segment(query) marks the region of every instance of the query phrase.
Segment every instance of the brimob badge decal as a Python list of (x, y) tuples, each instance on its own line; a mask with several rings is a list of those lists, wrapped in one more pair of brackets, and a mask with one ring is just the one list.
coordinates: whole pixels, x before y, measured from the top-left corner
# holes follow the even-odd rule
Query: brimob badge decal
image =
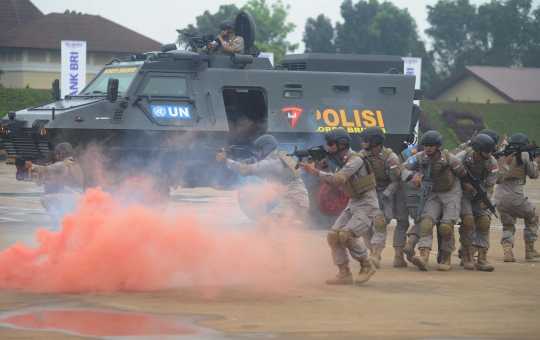
[(290, 106), (288, 107), (282, 108), (281, 110), (291, 130), (293, 130), (294, 127), (301, 115), (303, 111), (303, 109), (298, 107)]

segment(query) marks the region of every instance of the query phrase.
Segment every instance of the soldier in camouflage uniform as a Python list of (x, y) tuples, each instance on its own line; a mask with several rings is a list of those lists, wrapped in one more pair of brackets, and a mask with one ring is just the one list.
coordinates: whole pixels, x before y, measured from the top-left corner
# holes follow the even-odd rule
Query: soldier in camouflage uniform
[(361, 152), (369, 162), (374, 171), (377, 184), (376, 190), (379, 201), (379, 206), (380, 210), (373, 220), (373, 237), (371, 241), (373, 248), (370, 259), (377, 269), (380, 268), (381, 254), (385, 247), (387, 235), (387, 227), (393, 217), (393, 213), (395, 194), (400, 184), (400, 163), (398, 157), (390, 148), (386, 148), (383, 144), (385, 135), (381, 128), (376, 126), (367, 128), (359, 135), (362, 142), (363, 149)]
[(264, 135), (254, 140), (254, 147), (257, 151), (259, 161), (253, 164), (245, 164), (248, 162), (238, 162), (227, 158), (225, 150), (216, 154), (216, 160), (219, 162), (225, 161), (228, 168), (233, 170), (242, 176), (256, 176), (267, 180), (270, 185), (281, 197), (281, 203), (274, 208), (261, 218), (260, 222), (263, 230), (277, 251), (283, 251), (283, 240), (281, 227), (291, 223), (294, 219), (298, 219), (308, 211), (309, 205), (309, 200), (307, 190), (300, 176), (301, 174), (300, 170), (296, 169), (296, 162), (282, 150), (278, 150), (278, 141), (271, 135)]
[[(489, 236), (491, 221), (491, 213), (482, 201), (475, 202), (476, 192), (467, 176), (462, 180), (463, 193), (461, 199), (461, 223), (459, 230), (463, 264), (464, 268), (470, 270), (476, 269), (484, 271), (494, 271), (494, 266), (489, 263), (486, 256), (490, 246)], [(466, 164), (472, 175), (482, 183), (490, 198), (493, 193), (494, 187), (498, 179), (498, 168), (497, 161), (491, 155), (495, 144), (493, 140), (490, 136), (483, 134), (478, 134), (471, 142), (469, 147), (455, 155), (460, 159), (463, 164)], [(479, 253), (477, 263), (473, 262), (471, 246), (475, 247)]]
[(425, 204), (420, 223), (420, 237), (418, 245), (420, 254), (413, 257), (413, 262), (420, 270), (427, 271), (429, 266), (429, 253), (432, 247), (433, 237), (433, 227), (440, 222), (439, 230), (443, 238), (442, 247), (443, 255), (437, 270), (448, 272), (451, 268), (451, 255), (455, 248), (454, 225), (459, 217), (460, 209), (459, 203), (462, 193), (459, 178), (465, 177), (466, 173), (460, 160), (455, 156), (449, 154), (447, 150), (441, 151), (440, 149), (445, 139), (436, 131), (428, 131), (422, 136), (421, 143), (424, 147), (424, 151), (418, 153), (407, 160), (401, 173), (401, 178), (405, 181), (411, 181), (418, 185), (422, 185), (422, 180), (412, 171), (419, 171), (423, 177), (428, 170), (433, 184), (433, 188)]
[[(327, 133), (325, 137), (328, 147), (328, 152), (339, 159), (340, 163), (334, 173), (316, 170), (314, 163), (297, 163), (308, 173), (312, 173), (318, 176), (319, 180), (327, 183), (332, 187), (338, 187), (342, 186), (344, 191), (350, 198), (348, 205), (338, 218), (326, 237), (331, 250), (334, 263), (339, 269), (339, 273), (336, 277), (326, 280), (327, 284), (361, 284), (367, 282), (372, 275), (376, 273), (374, 265), (369, 261), (367, 248), (357, 238), (366, 235), (370, 232), (372, 221), (379, 211), (378, 201), (376, 191), (376, 180), (370, 164), (362, 153), (356, 153), (349, 148), (351, 138), (347, 131), (341, 128), (337, 128)], [(358, 275), (353, 279), (349, 265), (349, 257), (347, 253), (347, 248), (354, 259), (360, 262), (361, 269)]]
[[(506, 175), (503, 183), (497, 186), (495, 193), (495, 204), (501, 216), (500, 217), (503, 227), (503, 232), (501, 242), (504, 252), (504, 262), (515, 262), (514, 255), (512, 249), (515, 242), (515, 225), (517, 218), (523, 218), (525, 223), (524, 233), (525, 247), (525, 259), (529, 260), (540, 256), (534, 247), (534, 243), (538, 238), (538, 230), (539, 218), (534, 206), (523, 193), (523, 187), (526, 182), (526, 177), (536, 180), (539, 176), (538, 164), (540, 161), (540, 156), (531, 161), (528, 152), (522, 152), (521, 157), (523, 164), (518, 166), (517, 161), (517, 156), (513, 158), (509, 165), (504, 164), (506, 157), (501, 157), (498, 161), (500, 167), (506, 167)], [(510, 144), (519, 144), (524, 146), (530, 144), (527, 138), (524, 134), (516, 133), (509, 140)]]
[(30, 169), (40, 172), (45, 172), (51, 177), (55, 177), (54, 181), (58, 186), (59, 191), (55, 193), (42, 196), (40, 200), (42, 205), (46, 210), (53, 221), (50, 229), (57, 229), (61, 227), (60, 221), (66, 213), (74, 210), (76, 206), (76, 202), (75, 197), (80, 196), (84, 194), (84, 180), (82, 168), (73, 158), (73, 149), (70, 143), (63, 142), (58, 144), (54, 150), (57, 161), (53, 164), (45, 166), (34, 165), (31, 161), (26, 161), (25, 166)]

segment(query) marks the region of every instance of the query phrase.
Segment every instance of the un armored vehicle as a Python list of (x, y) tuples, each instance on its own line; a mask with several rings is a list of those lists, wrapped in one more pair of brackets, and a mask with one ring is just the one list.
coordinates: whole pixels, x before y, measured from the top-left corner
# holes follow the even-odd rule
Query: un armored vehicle
[[(126, 56), (125, 60), (113, 60), (77, 95), (58, 96), (57, 82), (52, 102), (8, 114), (0, 122), (0, 137), (8, 155), (31, 160), (38, 164), (44, 164), (56, 144), (67, 141), (74, 146), (77, 158), (85, 173), (86, 185), (116, 188), (131, 176), (144, 175), (153, 179), (152, 189), (156, 194), (151, 200), (168, 200), (170, 187), (213, 187), (219, 189), (232, 189), (240, 181), (234, 173), (215, 161), (215, 149), (231, 146), (250, 146), (255, 139), (265, 133), (273, 134), (280, 143), (280, 149), (290, 152), (296, 147), (301, 149), (324, 144), (324, 134), (337, 127), (346, 128), (353, 138), (353, 149), (360, 150), (359, 134), (365, 127), (380, 126), (386, 133), (386, 145), (399, 152), (415, 139), (414, 130), (421, 111), (412, 101), (420, 98), (421, 90), (415, 90), (415, 76), (403, 74), (405, 62), (398, 56), (323, 54), (294, 54), (285, 56), (281, 65), (272, 66), (269, 59), (258, 57), (258, 51), (253, 45), (255, 38), (255, 25), (248, 12), (240, 12), (236, 20), (236, 34), (245, 37), (246, 54), (227, 54), (196, 52), (194, 40), (190, 40), (191, 50), (176, 50), (168, 45), (162, 50)], [(313, 201), (310, 213), (323, 223), (340, 213), (346, 205), (347, 199), (340, 190), (332, 190), (312, 176), (306, 176), (305, 181)], [(18, 179), (28, 179), (20, 174)]]

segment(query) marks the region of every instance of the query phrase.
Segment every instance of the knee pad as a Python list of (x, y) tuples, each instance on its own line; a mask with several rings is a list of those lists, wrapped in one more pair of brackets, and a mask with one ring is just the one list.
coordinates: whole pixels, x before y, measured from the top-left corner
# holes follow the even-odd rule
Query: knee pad
[(339, 232), (338, 232), (334, 230), (330, 230), (327, 235), (327, 241), (331, 249), (334, 251), (340, 248), (341, 246), (341, 244), (339, 236)]
[(515, 234), (515, 230), (516, 231), (515, 225), (503, 225), (503, 231), (509, 232), (513, 234)]
[(484, 235), (488, 235), (490, 232), (490, 228), (491, 220), (489, 216), (487, 215), (482, 215), (478, 217), (477, 216), (476, 222), (477, 226), (477, 230)]
[(355, 246), (357, 241), (354, 235), (350, 231), (346, 230), (339, 232), (339, 239), (342, 245), (346, 247), (350, 250), (352, 250)]
[(471, 232), (474, 226), (475, 221), (473, 215), (465, 215), (461, 216), (461, 222), (460, 231), (466, 233), (467, 233)]
[(451, 240), (454, 236), (454, 225), (450, 222), (441, 222), (439, 228), (439, 232), (443, 238), (443, 239), (447, 240)]
[(537, 227), (539, 224), (539, 217), (535, 212), (534, 215), (531, 219), (527, 220), (526, 218), (525, 223), (525, 227), (531, 228), (533, 227)]
[(376, 232), (386, 232), (387, 230), (387, 220), (385, 216), (381, 214), (380, 214), (376, 216), (375, 217), (373, 221), (373, 225)]
[(420, 232), (420, 236), (429, 236), (433, 234), (433, 227), (435, 224), (434, 220), (433, 220), (430, 218), (427, 217), (422, 219), (419, 225)]

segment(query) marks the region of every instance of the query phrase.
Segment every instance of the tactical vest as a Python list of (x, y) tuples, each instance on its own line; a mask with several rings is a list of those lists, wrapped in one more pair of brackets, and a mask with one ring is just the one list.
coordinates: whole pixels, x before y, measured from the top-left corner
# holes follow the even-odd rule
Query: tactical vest
[(391, 182), (390, 178), (387, 173), (386, 161), (392, 152), (391, 148), (386, 148), (383, 154), (382, 158), (377, 157), (374, 155), (368, 159), (368, 163), (371, 163), (376, 180), (377, 184), (377, 187), (387, 187)]
[[(445, 161), (441, 163), (442, 162), (433, 163), (431, 169), (430, 177), (433, 183), (432, 191), (446, 191), (450, 190), (452, 184), (455, 178), (455, 176), (449, 164), (449, 153), (447, 149), (443, 150)], [(422, 161), (422, 164), (426, 164), (429, 163), (429, 159), (426, 161)]]
[[(510, 164), (508, 172), (506, 176), (506, 179), (516, 178), (517, 179), (521, 179), (525, 180), (526, 178), (526, 172), (525, 165), (522, 167), (517, 167), (517, 160), (515, 156)], [(504, 164), (504, 160), (507, 156), (503, 156), (498, 159), (498, 164), (500, 168)]]
[(364, 155), (360, 153), (353, 153), (349, 155), (349, 159), (354, 156), (358, 156), (363, 160), (367, 170), (368, 175), (359, 179), (354, 180), (352, 175), (343, 185), (343, 189), (347, 196), (353, 199), (359, 198), (364, 192), (377, 186), (377, 184), (373, 169), (370, 164), (370, 162), (367, 162)]
[(82, 168), (80, 166), (77, 162), (67, 159), (62, 162), (67, 165), (69, 171), (69, 175), (65, 176), (60, 176), (57, 180), (58, 184), (63, 186), (78, 187), (84, 187), (84, 180)]
[[(491, 171), (490, 165), (489, 162), (483, 162), (476, 164), (474, 163), (474, 151), (468, 151), (466, 155), (465, 154), (465, 158), (464, 162), (466, 162), (473, 176), (481, 181), (484, 181), (488, 176)], [(470, 157), (471, 157), (473, 158), (473, 162), (469, 162), (466, 160)]]
[(276, 158), (280, 159), (285, 166), (285, 170), (277, 172), (273, 174), (269, 174), (268, 177), (270, 179), (281, 183), (286, 184), (295, 179), (300, 177), (301, 173), (300, 169), (295, 169), (297, 163), (296, 163), (292, 157), (286, 155), (286, 151), (280, 150), (275, 155), (267, 156), (270, 158)]

